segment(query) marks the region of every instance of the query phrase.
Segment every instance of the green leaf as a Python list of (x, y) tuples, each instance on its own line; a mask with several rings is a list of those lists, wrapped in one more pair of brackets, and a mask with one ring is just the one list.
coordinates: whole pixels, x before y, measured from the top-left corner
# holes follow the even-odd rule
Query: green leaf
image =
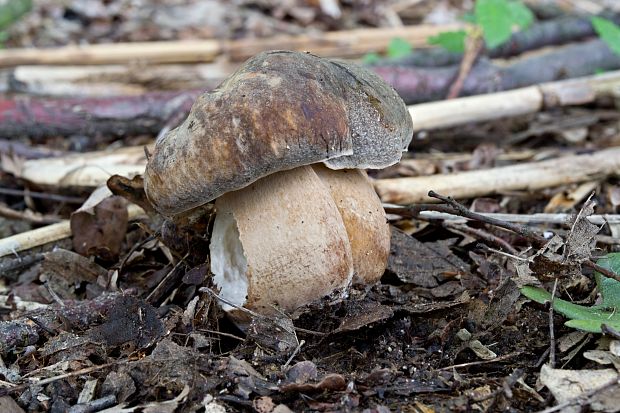
[(6, 28), (18, 20), (24, 15), (31, 10), (32, 6), (32, 0), (7, 0), (0, 3), (0, 31)]
[(461, 18), (463, 22), (469, 23), (471, 24), (475, 24), (477, 23), (475, 14), (473, 13), (464, 13)]
[(457, 53), (464, 53), (465, 49), (465, 43), (466, 33), (463, 29), (459, 31), (444, 32), (437, 34), (439, 35), (429, 37), (427, 40), (428, 43), (434, 45), (438, 45), (450, 52)]
[(513, 23), (513, 24), (518, 26), (520, 29), (524, 29), (528, 27), (533, 23), (534, 19), (534, 15), (529, 8), (522, 3), (517, 1), (513, 1), (508, 3), (509, 9), (510, 7)]
[(607, 45), (614, 53), (620, 55), (620, 27), (611, 21), (603, 18), (595, 16), (591, 18), (591, 22), (594, 28), (598, 35)]
[[(555, 310), (569, 318), (574, 319), (588, 319), (602, 321), (608, 321), (609, 313), (598, 308), (581, 306), (558, 298), (554, 298), (553, 303), (554, 310)], [(521, 293), (530, 299), (539, 303), (544, 304), (551, 301), (551, 294), (540, 287), (526, 286), (521, 289)], [(620, 322), (620, 313), (618, 319)]]
[(492, 49), (500, 45), (509, 39), (512, 33), (512, 19), (511, 10), (506, 0), (478, 0), (475, 5), (475, 10), (476, 20), (482, 29), (485, 41), (488, 47)]
[(526, 28), (532, 22), (534, 17), (530, 10), (521, 2), (504, 0), (477, 0), (475, 7), (476, 22), (482, 28), (485, 41), (488, 47), (492, 49), (506, 42), (512, 35), (513, 26), (517, 26), (521, 28)]
[(368, 53), (363, 56), (361, 60), (362, 62), (363, 63), (367, 65), (371, 65), (379, 62), (381, 58), (380, 58), (379, 54), (372, 52), (373, 53)]
[(580, 330), (593, 333), (602, 333), (602, 325), (604, 324), (616, 330), (620, 330), (620, 322), (612, 322), (610, 321), (606, 322), (602, 322), (593, 320), (585, 320), (582, 319), (578, 320), (570, 320), (565, 323), (566, 326)]
[[(602, 304), (598, 307), (605, 308), (620, 308), (620, 282), (604, 276), (596, 271), (595, 278), (599, 292), (602, 297)], [(604, 257), (600, 258), (597, 262), (599, 265), (617, 274), (620, 274), (620, 253), (609, 253)]]
[(397, 37), (390, 40), (387, 49), (387, 56), (391, 58), (399, 58), (407, 55), (412, 52), (412, 47), (410, 43), (404, 39)]
[[(603, 324), (608, 325), (615, 329), (620, 330), (620, 282), (614, 279), (606, 277), (597, 272), (595, 275), (597, 286), (602, 298), (602, 304), (589, 307), (574, 304), (558, 298), (553, 299), (553, 309), (570, 319), (565, 324), (569, 327), (591, 332), (601, 333)], [(521, 293), (530, 299), (539, 303), (543, 304), (551, 301), (551, 294), (540, 287), (526, 286), (521, 289)], [(620, 253), (611, 253), (598, 260), (598, 264), (605, 268), (617, 273), (620, 273)]]

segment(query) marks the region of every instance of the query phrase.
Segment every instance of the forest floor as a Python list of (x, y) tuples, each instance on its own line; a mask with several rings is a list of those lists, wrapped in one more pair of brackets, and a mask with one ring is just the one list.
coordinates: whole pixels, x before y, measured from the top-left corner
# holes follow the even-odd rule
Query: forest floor
[[(152, 211), (127, 206), (132, 202), (146, 206), (140, 179), (106, 182), (116, 195), (92, 193), (114, 173), (132, 176), (145, 165), (144, 150), (163, 129), (168, 130), (184, 118), (199, 89), (212, 87), (239, 64), (218, 56), (198, 84), (172, 65), (134, 66), (129, 76), (114, 77), (117, 70), (93, 65), (85, 78), (71, 77), (84, 67), (73, 66), (3, 65), (0, 86), (0, 269), (0, 412), (132, 412), (315, 411), (370, 412), (620, 411), (620, 283), (620, 123), (620, 84), (614, 71), (569, 85), (542, 78), (549, 88), (518, 89), (520, 98), (498, 89), (476, 105), (459, 106), (463, 98), (431, 104), (407, 100), (416, 128), (411, 146), (398, 165), (369, 173), (388, 213), (392, 234), (389, 263), (380, 283), (369, 287), (352, 287), (345, 298), (319, 300), (290, 314), (255, 318), (246, 332), (238, 329), (219, 306), (209, 266), (209, 237), (214, 215), (211, 206), (191, 229), (179, 230)], [(470, 1), (251, 1), (108, 1), (42, 2), (8, 30), (7, 49), (85, 44), (210, 38), (236, 40), (425, 24), (455, 24)], [(537, 14), (583, 12), (582, 5), (618, 7), (612, 2), (559, 2), (560, 9), (531, 6)], [(119, 97), (97, 92), (109, 87), (131, 91), (116, 108), (107, 107)], [(543, 101), (526, 110), (517, 101), (538, 92)], [(202, 63), (181, 62), (184, 73), (198, 73)], [(15, 243), (15, 234), (27, 234), (28, 248)], [(381, 55), (384, 70), (400, 66)], [(65, 114), (84, 110), (89, 115), (78, 120)], [(170, 112), (159, 104), (178, 99)], [(417, 120), (431, 125), (417, 130)], [(503, 68), (508, 60), (492, 60)]]

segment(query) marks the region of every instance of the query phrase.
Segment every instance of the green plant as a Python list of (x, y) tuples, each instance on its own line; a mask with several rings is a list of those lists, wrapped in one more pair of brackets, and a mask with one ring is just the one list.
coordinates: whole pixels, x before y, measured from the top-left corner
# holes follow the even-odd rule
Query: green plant
[(467, 15), (467, 19), (473, 26), (467, 30), (454, 31), (441, 33), (428, 39), (429, 44), (438, 45), (451, 52), (460, 53), (465, 52), (465, 44), (467, 37), (482, 37), (488, 48), (492, 49), (506, 42), (511, 36), (515, 26), (521, 29), (527, 28), (534, 20), (533, 14), (522, 2), (515, 0), (477, 0), (474, 9), (473, 15)]
[(607, 45), (614, 53), (620, 55), (620, 26), (609, 20), (599, 17), (595, 16), (591, 18), (591, 22), (594, 28), (598, 35)]
[(3, 47), (4, 42), (8, 39), (8, 33), (5, 31), (9, 26), (17, 21), (32, 9), (32, 0), (5, 0), (4, 2), (0, 2), (0, 47)]
[[(412, 45), (406, 40), (402, 38), (398, 37), (391, 39), (387, 47), (385, 55), (390, 58), (399, 58), (407, 55), (411, 53), (412, 49)], [(374, 52), (366, 54), (362, 58), (362, 62), (366, 64), (370, 64), (377, 63), (381, 58), (379, 54)]]
[[(620, 282), (604, 276), (597, 272), (595, 278), (598, 290), (601, 296), (601, 303), (590, 307), (582, 306), (557, 298), (552, 298), (550, 293), (540, 287), (526, 286), (521, 289), (521, 293), (531, 300), (542, 304), (552, 301), (554, 310), (571, 319), (564, 324), (572, 328), (595, 333), (601, 333), (603, 324), (620, 331)], [(597, 261), (599, 265), (616, 273), (620, 273), (620, 253), (611, 253)]]

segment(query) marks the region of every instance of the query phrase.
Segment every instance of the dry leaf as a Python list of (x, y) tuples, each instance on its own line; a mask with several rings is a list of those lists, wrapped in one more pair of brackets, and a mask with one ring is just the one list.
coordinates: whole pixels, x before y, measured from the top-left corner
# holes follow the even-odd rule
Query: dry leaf
[(113, 260), (119, 253), (127, 230), (128, 220), (127, 203), (123, 198), (116, 196), (106, 196), (107, 187), (96, 191), (82, 207), (71, 215), (70, 224), (73, 237), (73, 246), (76, 252), (86, 256), (95, 255), (107, 260)]
[[(559, 404), (575, 400), (575, 404), (564, 407), (561, 412), (568, 413), (577, 413), (582, 411), (584, 407), (589, 406), (593, 411), (610, 412), (616, 412), (620, 403), (620, 394), (617, 382), (618, 378), (618, 373), (613, 369), (589, 370), (570, 370), (554, 369), (546, 365), (541, 368), (540, 379), (541, 383), (547, 386)], [(602, 391), (598, 392), (591, 397), (585, 400), (579, 398), (587, 393), (611, 384), (609, 383), (617, 383)]]

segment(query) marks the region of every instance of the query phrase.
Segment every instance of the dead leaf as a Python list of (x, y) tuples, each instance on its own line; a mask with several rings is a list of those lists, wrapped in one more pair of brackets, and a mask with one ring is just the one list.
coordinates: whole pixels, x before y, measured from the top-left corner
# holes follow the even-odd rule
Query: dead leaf
[(563, 353), (569, 350), (581, 342), (587, 337), (589, 333), (581, 331), (574, 331), (560, 337), (557, 342), (558, 350)]
[(205, 263), (191, 269), (184, 274), (182, 279), (183, 283), (191, 285), (202, 285), (206, 278), (209, 272), (209, 263)]
[(453, 297), (458, 295), (462, 293), (465, 289), (462, 284), (458, 281), (450, 281), (441, 284), (436, 287), (431, 289), (430, 291), (433, 297), (438, 298), (444, 298)]
[(5, 397), (0, 397), (0, 413), (25, 413), (23, 409), (10, 397), (8, 396), (3, 396)]
[(584, 358), (591, 360), (601, 365), (606, 365), (613, 364), (617, 371), (620, 367), (620, 357), (613, 354), (609, 351), (601, 350), (588, 350), (583, 353)]
[(515, 311), (515, 304), (521, 296), (521, 294), (517, 285), (512, 279), (505, 279), (504, 281), (494, 293), (487, 309), (484, 315), (483, 324), (485, 328), (494, 327), (500, 327), (511, 312)]
[(115, 395), (116, 399), (119, 403), (122, 403), (130, 397), (136, 390), (136, 386), (134, 381), (128, 373), (112, 371), (107, 374), (105, 379), (101, 387), (101, 392), (102, 396), (111, 395), (111, 394)]
[(392, 308), (373, 301), (360, 301), (358, 302), (349, 302), (347, 306), (347, 313), (343, 318), (339, 327), (334, 332), (334, 333), (358, 330), (371, 324), (391, 318), (393, 316), (394, 312)]
[(94, 284), (96, 284), (99, 277), (106, 277), (108, 271), (93, 261), (83, 256), (61, 248), (43, 254), (44, 260), (42, 264), (42, 273), (47, 274), (48, 278), (52, 274), (63, 279), (72, 284), (77, 284), (83, 281)]
[(444, 279), (443, 274), (461, 274), (467, 272), (468, 266), (450, 250), (451, 240), (445, 240), (434, 242), (422, 243), (393, 226), (392, 230), (391, 249), (387, 270), (393, 273), (403, 282), (429, 288), (438, 286), (438, 279)]
[(234, 391), (235, 394), (247, 400), (252, 393), (265, 396), (270, 394), (279, 388), (270, 382), (253, 368), (247, 361), (235, 358), (234, 356), (230, 356), (226, 361), (226, 373), (237, 385)]
[(327, 374), (319, 383), (313, 384), (305, 383), (307, 384), (301, 384), (291, 383), (280, 386), (280, 390), (283, 392), (298, 392), (302, 393), (317, 392), (326, 390), (337, 391), (343, 391), (346, 387), (346, 381), (343, 375), (337, 374)]
[(567, 238), (564, 253), (564, 261), (571, 263), (581, 263), (590, 258), (595, 236), (599, 232), (600, 228), (592, 223), (586, 218), (594, 213), (595, 202), (589, 199), (584, 205), (580, 212), (572, 219), (572, 225), (571, 230)]
[(318, 376), (318, 371), (316, 366), (313, 362), (308, 360), (304, 360), (297, 363), (290, 367), (286, 372), (286, 378), (289, 383), (303, 384), (309, 382), (307, 381), (316, 380)]
[(141, 299), (126, 295), (121, 295), (117, 301), (116, 304), (108, 314), (106, 320), (103, 324), (94, 327), (89, 330), (88, 334), (93, 340), (102, 341), (109, 346), (115, 346), (130, 342), (138, 349), (146, 347), (153, 343), (164, 334), (164, 326), (157, 314), (157, 312), (152, 306)]
[(296, 349), (299, 344), (291, 318), (287, 315), (282, 313), (278, 313), (269, 317), (256, 317), (251, 320), (250, 325), (247, 329), (247, 338), (254, 341), (262, 348), (269, 349), (281, 354), (289, 354)]
[(107, 182), (107, 187), (112, 194), (120, 196), (126, 199), (130, 202), (139, 206), (149, 214), (155, 213), (153, 206), (147, 198), (144, 188), (144, 181), (142, 175), (137, 175), (131, 179), (120, 175), (112, 175)]
[(105, 186), (100, 186), (93, 191), (87, 199), (75, 212), (84, 212), (93, 215), (95, 214), (95, 207), (105, 200), (113, 196), (112, 192)]
[[(589, 406), (593, 411), (610, 412), (616, 412), (620, 403), (620, 388), (617, 383), (618, 378), (618, 373), (612, 369), (590, 370), (570, 370), (554, 369), (544, 364), (540, 373), (540, 380), (551, 392), (559, 404), (575, 400), (575, 404), (570, 405), (563, 408), (561, 412), (570, 413), (577, 413), (582, 411), (584, 407)], [(580, 398), (587, 393), (608, 386), (605, 390), (601, 390), (585, 400)], [(609, 385), (612, 383), (616, 383), (615, 385)]]
[(94, 206), (87, 200), (83, 209), (75, 212), (71, 215), (70, 224), (73, 237), (73, 245), (76, 252), (86, 256), (95, 255), (107, 260), (113, 260), (119, 253), (127, 230), (128, 220), (127, 203), (122, 197), (112, 196), (103, 199)]

